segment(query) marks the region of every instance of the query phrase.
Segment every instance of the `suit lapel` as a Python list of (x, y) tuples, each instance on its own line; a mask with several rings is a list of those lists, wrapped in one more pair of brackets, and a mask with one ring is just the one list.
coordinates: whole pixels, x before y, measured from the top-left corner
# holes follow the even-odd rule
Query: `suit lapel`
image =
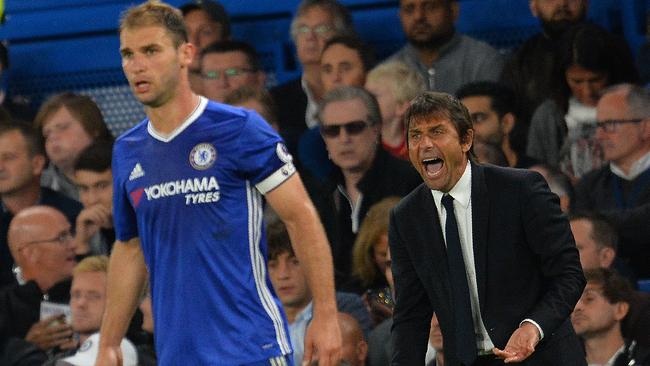
[(471, 184), (472, 218), (473, 242), (474, 257), (477, 283), (479, 298), (479, 302), (482, 313), (485, 302), (486, 278), (487, 247), (489, 208), (490, 202), (483, 167), (472, 163), (472, 180)]

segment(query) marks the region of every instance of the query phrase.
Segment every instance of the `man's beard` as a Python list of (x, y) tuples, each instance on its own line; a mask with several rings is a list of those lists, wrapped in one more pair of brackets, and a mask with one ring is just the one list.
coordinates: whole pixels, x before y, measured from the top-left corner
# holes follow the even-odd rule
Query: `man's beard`
[(412, 37), (407, 35), (407, 38), (410, 44), (414, 47), (418, 49), (431, 50), (437, 50), (451, 40), (455, 32), (455, 28), (451, 28), (450, 30), (444, 33), (436, 34), (431, 34), (427, 39), (423, 40)]
[(558, 39), (570, 28), (574, 25), (580, 23), (580, 21), (575, 21), (566, 19), (564, 20), (558, 20), (546, 21), (542, 22), (542, 27), (545, 33), (552, 39)]

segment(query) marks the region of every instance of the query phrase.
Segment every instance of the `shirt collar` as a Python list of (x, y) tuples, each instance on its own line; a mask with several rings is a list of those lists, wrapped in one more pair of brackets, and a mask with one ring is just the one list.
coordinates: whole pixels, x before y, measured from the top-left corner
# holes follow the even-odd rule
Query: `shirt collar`
[(610, 163), (610, 169), (612, 173), (626, 180), (630, 181), (636, 178), (650, 167), (650, 151), (642, 157), (633, 163), (628, 174), (627, 174), (618, 166), (614, 163)]
[[(456, 201), (462, 206), (467, 209), (469, 206), (471, 195), (471, 163), (467, 161), (465, 170), (462, 175), (458, 181), (454, 186), (448, 193)], [(442, 198), (445, 194), (445, 192), (435, 190), (431, 190), (434, 199), (437, 206), (440, 207)]]
[(298, 323), (308, 321), (312, 318), (312, 315), (313, 301), (312, 301), (301, 311), (298, 313), (294, 321), (294, 323)]

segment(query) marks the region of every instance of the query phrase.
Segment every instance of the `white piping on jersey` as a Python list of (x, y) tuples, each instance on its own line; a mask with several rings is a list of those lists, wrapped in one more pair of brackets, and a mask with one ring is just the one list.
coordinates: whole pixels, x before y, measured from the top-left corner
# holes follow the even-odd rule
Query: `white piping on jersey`
[(283, 354), (289, 354), (291, 350), (290, 342), (285, 331), (284, 322), (279, 309), (271, 294), (267, 286), (266, 277), (266, 269), (263, 255), (260, 250), (260, 243), (262, 219), (262, 199), (260, 194), (256, 190), (252, 188), (250, 182), (246, 180), (246, 186), (248, 210), (248, 226), (249, 250), (255, 283), (259, 298), (267, 314), (274, 324), (276, 335), (276, 340)]
[(165, 142), (169, 142), (185, 130), (190, 125), (202, 114), (206, 107), (208, 102), (208, 99), (202, 96), (199, 96), (199, 102), (196, 107), (193, 111), (182, 124), (169, 134), (163, 134), (155, 130), (155, 129), (151, 121), (149, 119), (147, 126), (148, 133), (154, 138), (160, 141)]

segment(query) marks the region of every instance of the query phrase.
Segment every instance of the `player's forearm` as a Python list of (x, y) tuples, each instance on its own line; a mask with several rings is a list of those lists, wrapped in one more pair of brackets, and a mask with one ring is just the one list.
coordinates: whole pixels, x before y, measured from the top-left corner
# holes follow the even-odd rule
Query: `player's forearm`
[(313, 205), (309, 202), (306, 204), (302, 215), (298, 215), (293, 223), (287, 222), (287, 228), (298, 259), (303, 264), (306, 269), (307, 279), (312, 293), (315, 313), (325, 312), (326, 313), (336, 313), (336, 307), (334, 289), (333, 262), (330, 247), (325, 234), (324, 230)]
[(114, 246), (110, 261), (108, 276), (106, 309), (101, 326), (101, 345), (110, 347), (118, 346), (127, 331), (129, 323), (137, 307), (147, 275), (140, 243), (136, 238), (126, 243), (118, 241)]

